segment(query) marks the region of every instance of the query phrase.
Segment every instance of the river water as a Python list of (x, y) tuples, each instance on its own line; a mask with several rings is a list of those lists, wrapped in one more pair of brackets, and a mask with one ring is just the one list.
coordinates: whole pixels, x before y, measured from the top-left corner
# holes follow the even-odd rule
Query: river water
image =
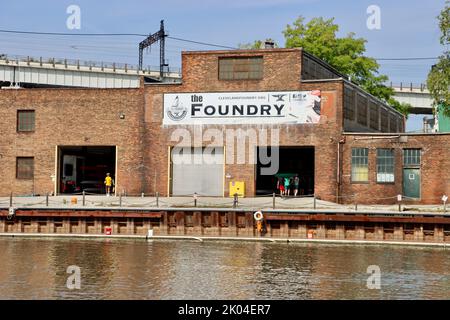
[[(73, 239), (9, 238), (0, 238), (0, 299), (450, 299), (450, 249), (400, 246), (308, 244), (218, 241), (214, 242), (155, 240)], [(368, 289), (366, 280), (371, 276), (366, 270), (371, 264), (380, 267), (380, 289)], [(68, 284), (73, 284), (73, 274), (66, 273), (69, 266), (80, 267), (80, 289), (68, 289), (67, 279), (72, 276)], [(368, 281), (376, 288), (376, 276), (372, 276), (375, 281)]]

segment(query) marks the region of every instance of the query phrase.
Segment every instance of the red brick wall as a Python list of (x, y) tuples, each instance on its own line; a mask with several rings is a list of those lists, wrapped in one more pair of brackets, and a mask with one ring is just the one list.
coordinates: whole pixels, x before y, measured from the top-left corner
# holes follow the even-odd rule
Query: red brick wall
[[(55, 172), (55, 150), (58, 145), (89, 146), (102, 145), (117, 146), (119, 155), (118, 170), (116, 178), (118, 190), (125, 190), (130, 193), (140, 193), (142, 188), (142, 165), (143, 109), (143, 89), (22, 89), (20, 90), (0, 90), (0, 126), (1, 130), (0, 147), (0, 196), (8, 195), (11, 191), (15, 194), (31, 194), (34, 186), (34, 193), (41, 194), (54, 191), (54, 186), (51, 177)], [(18, 109), (35, 109), (36, 125), (35, 133), (17, 133), (16, 120)], [(35, 158), (34, 180), (16, 180), (16, 160), (17, 156), (31, 156)], [(119, 119), (119, 112), (125, 113), (125, 120)]]
[[(300, 82), (301, 64), (301, 51), (297, 49), (279, 50), (276, 54), (271, 50), (262, 50), (252, 55), (264, 55), (264, 78), (260, 80), (243, 81), (237, 80), (218, 80), (218, 56), (224, 56), (222, 52), (203, 53), (197, 54), (188, 53), (183, 55), (183, 83), (176, 85), (162, 85), (154, 84), (145, 86), (145, 119), (146, 131), (145, 148), (146, 178), (145, 189), (147, 193), (159, 192), (166, 196), (168, 188), (169, 165), (169, 155), (168, 146), (175, 146), (178, 141), (171, 141), (170, 137), (176, 128), (185, 128), (194, 136), (194, 126), (162, 126), (163, 108), (163, 93), (184, 92), (224, 92), (257, 91), (321, 90), (323, 98), (322, 107), (323, 115), (320, 124), (312, 125), (265, 125), (251, 126), (247, 125), (203, 126), (203, 129), (216, 128), (222, 131), (227, 128), (238, 129), (280, 129), (280, 146), (315, 146), (315, 192), (324, 199), (335, 200), (337, 182), (336, 181), (337, 145), (342, 126), (342, 93), (343, 83), (339, 80), (328, 82)], [(245, 195), (252, 196), (255, 192), (255, 164), (227, 164), (224, 171), (232, 176), (232, 180), (245, 182)], [(225, 179), (224, 192), (228, 196), (228, 188), (230, 180)], [(246, 159), (248, 159), (249, 148), (246, 147)], [(245, 51), (240, 55), (249, 55)], [(157, 176), (157, 184), (153, 183)], [(256, 148), (254, 144), (250, 148)]]
[[(397, 195), (402, 194), (403, 162), (403, 148), (419, 148), (422, 150), (421, 155), (421, 199), (417, 201), (416, 200), (406, 201), (412, 203), (432, 204), (441, 203), (441, 198), (443, 194), (450, 195), (450, 134), (428, 134), (419, 135), (415, 134), (407, 135), (407, 142), (399, 142), (399, 138), (388, 138), (397, 136), (394, 134), (372, 135), (346, 134), (342, 150), (342, 177), (341, 194), (343, 202), (352, 203), (383, 203), (390, 204), (397, 203)], [(391, 184), (382, 184), (376, 182), (376, 148), (393, 148), (395, 156), (395, 182)], [(351, 183), (351, 149), (355, 147), (364, 147), (369, 148), (369, 183)], [(387, 139), (380, 139), (380, 137), (387, 137)]]

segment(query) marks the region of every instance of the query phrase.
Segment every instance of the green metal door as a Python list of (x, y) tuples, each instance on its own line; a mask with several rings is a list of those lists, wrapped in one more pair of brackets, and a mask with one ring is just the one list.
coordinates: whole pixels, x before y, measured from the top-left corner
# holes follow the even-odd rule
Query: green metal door
[(407, 168), (403, 168), (403, 194), (405, 197), (416, 198), (420, 198), (420, 169)]

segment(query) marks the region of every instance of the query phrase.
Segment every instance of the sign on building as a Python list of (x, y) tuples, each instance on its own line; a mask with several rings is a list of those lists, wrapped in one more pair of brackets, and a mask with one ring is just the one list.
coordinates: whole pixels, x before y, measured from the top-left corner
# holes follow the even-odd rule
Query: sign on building
[(321, 105), (321, 98), (319, 89), (312, 91), (292, 91), (270, 92), (234, 92), (212, 93), (178, 93), (164, 94), (164, 110), (163, 125), (221, 124), (278, 124), (291, 123), (295, 124), (312, 123), (318, 123), (320, 119)]

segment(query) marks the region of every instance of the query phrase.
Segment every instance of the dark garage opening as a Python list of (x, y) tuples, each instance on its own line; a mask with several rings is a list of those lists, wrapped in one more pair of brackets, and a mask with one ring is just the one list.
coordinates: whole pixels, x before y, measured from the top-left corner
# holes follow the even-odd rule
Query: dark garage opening
[(114, 181), (115, 179), (116, 147), (112, 146), (62, 146), (58, 148), (59, 158), (58, 164), (59, 172), (59, 193), (70, 194), (82, 193), (84, 191), (88, 194), (106, 194), (104, 182), (107, 173), (109, 172)]
[[(279, 175), (283, 176), (291, 176), (298, 175), (299, 179), (299, 190), (298, 195), (314, 195), (314, 147), (279, 147), (279, 165), (278, 172), (273, 175), (261, 175), (261, 168), (270, 166), (270, 164), (266, 165), (261, 164), (259, 150), (259, 146), (257, 149), (256, 182), (256, 195), (268, 195), (275, 192), (278, 196), (279, 192), (277, 189), (277, 180)], [(271, 157), (271, 148), (269, 147), (268, 151), (268, 156)], [(293, 191), (291, 190), (291, 195), (293, 195)]]

